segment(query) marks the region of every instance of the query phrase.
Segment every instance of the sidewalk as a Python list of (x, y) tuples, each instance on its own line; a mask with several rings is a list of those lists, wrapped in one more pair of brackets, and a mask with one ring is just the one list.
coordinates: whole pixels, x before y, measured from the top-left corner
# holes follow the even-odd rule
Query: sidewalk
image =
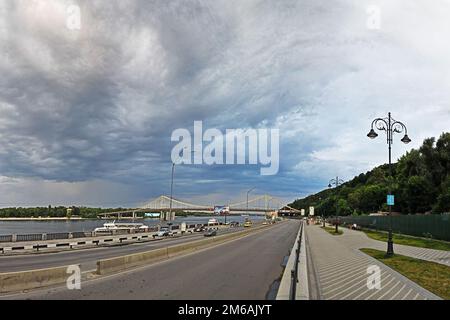
[[(310, 225), (305, 228), (308, 247), (308, 254), (314, 266), (315, 272), (316, 286), (321, 299), (344, 300), (409, 300), (440, 299), (440, 298), (373, 258), (357, 250), (366, 244), (377, 245), (364, 240), (365, 235), (354, 231), (340, 236), (334, 236), (314, 225)], [(370, 289), (366, 286), (370, 275), (367, 271), (368, 266), (379, 266), (381, 273), (381, 289)]]
[[(450, 251), (437, 250), (396, 244), (394, 243), (394, 253), (415, 258), (450, 266)], [(370, 248), (385, 251), (387, 248), (387, 243), (369, 238), (364, 232), (352, 230), (345, 228), (341, 228), (345, 233), (341, 236), (343, 242), (348, 246), (355, 249), (366, 248)]]

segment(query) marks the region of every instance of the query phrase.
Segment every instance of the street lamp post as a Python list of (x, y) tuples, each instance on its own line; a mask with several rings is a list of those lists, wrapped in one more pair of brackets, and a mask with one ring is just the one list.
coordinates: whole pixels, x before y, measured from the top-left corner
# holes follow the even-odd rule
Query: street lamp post
[[(345, 182), (337, 176), (336, 178), (330, 180), (329, 183), (328, 187), (332, 189), (333, 185), (335, 186), (336, 190), (338, 190), (337, 188)], [(338, 197), (336, 197), (336, 214), (335, 229), (335, 233), (338, 233), (338, 221), (339, 223), (338, 216)], [(337, 192), (339, 191), (335, 191)], [(337, 196), (337, 193), (336, 194)]]
[(252, 188), (247, 191), (246, 206), (247, 213), (248, 213), (248, 209), (249, 209), (248, 203), (249, 193), (255, 189), (255, 187)]
[(169, 222), (172, 218), (172, 207), (173, 189), (174, 171), (175, 167), (175, 163), (172, 163), (171, 181), (170, 196), (169, 213)]
[[(171, 180), (170, 194), (169, 209), (169, 222), (172, 218), (172, 208), (173, 190), (174, 178), (175, 164), (176, 163), (172, 162)], [(191, 154), (194, 154), (195, 152), (196, 151), (191, 151)], [(186, 149), (188, 148), (183, 148), (183, 153)]]
[[(323, 228), (325, 228), (325, 223), (324, 212), (323, 209), (321, 213), (322, 219)], [(319, 205), (321, 201), (322, 201), (322, 197), (319, 197)], [(320, 206), (318, 205), (317, 205), (318, 208)]]
[[(392, 168), (391, 153), (393, 141), (393, 135), (396, 133), (405, 133), (403, 138), (400, 140), (404, 143), (407, 144), (411, 142), (411, 140), (408, 136), (406, 126), (402, 122), (394, 120), (391, 116), (390, 111), (387, 118), (377, 118), (372, 121), (371, 128), (370, 132), (367, 135), (369, 138), (374, 139), (378, 136), (374, 129), (375, 128), (380, 131), (385, 131), (387, 136), (388, 151), (389, 157), (389, 172), (390, 180), (388, 184), (388, 190), (390, 196), (392, 191), (391, 181), (393, 177), (392, 172)], [(388, 203), (389, 211), (389, 230), (387, 247), (387, 251), (386, 255), (391, 257), (394, 253), (393, 246), (392, 221), (392, 203), (390, 202)]]

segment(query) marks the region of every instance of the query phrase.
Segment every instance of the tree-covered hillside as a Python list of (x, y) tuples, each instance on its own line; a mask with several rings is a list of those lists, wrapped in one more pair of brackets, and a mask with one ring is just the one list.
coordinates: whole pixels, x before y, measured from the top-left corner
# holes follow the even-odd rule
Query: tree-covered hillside
[(433, 138), (426, 138), (419, 150), (414, 149), (403, 156), (393, 166), (393, 178), (390, 182), (388, 164), (382, 165), (345, 183), (336, 189), (329, 189), (293, 202), (291, 206), (298, 209), (306, 209), (310, 206), (315, 206), (318, 215), (334, 215), (337, 209), (338, 215), (364, 214), (387, 210), (386, 199), (388, 192), (388, 182), (392, 183), (392, 192), (395, 196), (395, 205), (392, 210), (405, 214), (424, 213), (428, 212), (437, 213), (450, 212), (450, 133), (443, 133), (437, 141)]
[[(4, 208), (0, 208), (0, 218), (25, 218), (32, 217), (36, 218), (41, 217), (67, 217), (67, 211), (68, 207), (60, 206), (53, 207), (49, 206), (47, 207), (25, 207), (27, 208), (20, 207)], [(85, 218), (96, 218), (98, 214), (102, 213), (120, 211), (126, 210), (122, 208), (107, 208), (109, 209), (102, 208), (80, 207), (69, 207), (72, 209), (71, 216), (79, 216)]]

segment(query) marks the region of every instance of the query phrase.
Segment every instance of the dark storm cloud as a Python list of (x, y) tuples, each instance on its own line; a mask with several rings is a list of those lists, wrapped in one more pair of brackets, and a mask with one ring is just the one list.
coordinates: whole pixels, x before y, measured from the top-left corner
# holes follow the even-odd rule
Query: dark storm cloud
[[(203, 120), (206, 128), (279, 128), (281, 137), (280, 173), (272, 177), (259, 177), (259, 168), (247, 166), (184, 166), (177, 168), (177, 190), (180, 197), (209, 193), (223, 194), (225, 198), (256, 185), (260, 191), (291, 197), (320, 189), (329, 175), (341, 174), (349, 177), (384, 161), (377, 148), (366, 143), (364, 134), (372, 117), (382, 115), (389, 108), (414, 128), (418, 118), (433, 122), (441, 131), (449, 119), (448, 91), (443, 90), (450, 81), (440, 72), (449, 68), (449, 46), (438, 39), (450, 25), (441, 10), (429, 8), (424, 0), (410, 8), (384, 1), (378, 1), (383, 17), (381, 29), (375, 32), (366, 28), (368, 1), (57, 1), (8, 1), (0, 3), (0, 140), (0, 176), (21, 178), (14, 188), (5, 186), (5, 197), (10, 197), (22, 182), (25, 197), (37, 180), (50, 185), (56, 182), (63, 192), (56, 197), (79, 201), (97, 187), (106, 190), (99, 203), (105, 203), (123, 195), (136, 201), (168, 192), (170, 170), (171, 132), (179, 127), (191, 129), (195, 120)], [(66, 28), (67, 8), (72, 3), (81, 7), (81, 31)], [(416, 144), (425, 136), (440, 134), (430, 129), (416, 129)], [(427, 12), (417, 16), (420, 7), (428, 7)]]

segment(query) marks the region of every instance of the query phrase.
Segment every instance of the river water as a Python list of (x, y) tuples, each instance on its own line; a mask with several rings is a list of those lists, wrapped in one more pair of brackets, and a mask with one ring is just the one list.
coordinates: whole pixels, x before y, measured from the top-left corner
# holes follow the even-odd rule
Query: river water
[[(113, 220), (70, 220), (58, 221), (0, 221), (0, 235), (21, 234), (44, 233), (86, 232), (92, 231), (97, 227), (101, 227), (106, 222), (110, 222)], [(190, 223), (207, 223), (210, 218), (214, 218), (221, 222), (225, 221), (225, 216), (204, 216), (200, 217), (190, 216), (188, 217), (176, 217), (174, 224), (179, 224), (183, 222)], [(227, 222), (235, 221), (242, 222), (247, 218), (253, 221), (264, 219), (264, 216), (252, 216), (248, 217), (242, 216), (227, 216)], [(160, 224), (166, 224), (158, 219), (137, 219), (135, 222), (143, 223), (149, 226)]]

